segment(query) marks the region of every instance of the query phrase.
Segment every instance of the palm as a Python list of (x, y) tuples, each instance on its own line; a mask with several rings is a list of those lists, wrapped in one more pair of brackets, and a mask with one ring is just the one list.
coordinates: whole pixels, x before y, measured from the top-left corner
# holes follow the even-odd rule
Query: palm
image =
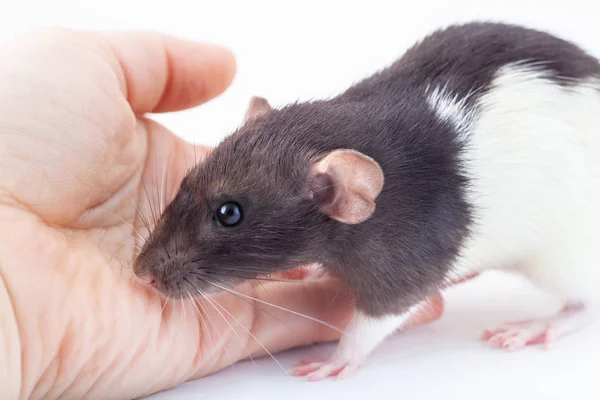
[[(247, 356), (264, 352), (263, 343), (273, 351), (310, 341), (333, 338), (335, 333), (275, 309), (264, 315), (247, 297), (222, 294), (205, 303), (187, 301), (164, 303), (158, 295), (133, 279), (130, 266), (149, 225), (172, 196), (188, 167), (206, 151), (183, 142), (159, 125), (138, 116), (145, 112), (178, 109), (201, 103), (225, 89), (232, 77), (231, 56), (197, 45), (141, 35), (104, 38), (98, 35), (55, 32), (26, 38), (4, 50), (10, 63), (0, 67), (4, 83), (0, 119), (0, 242), (0, 268), (11, 298), (20, 337), (23, 365), (23, 397), (69, 397), (113, 393), (119, 397), (131, 397), (165, 388), (192, 377), (204, 375)], [(314, 315), (332, 285), (321, 283), (310, 286), (278, 284), (241, 288), (242, 295), (256, 297)], [(172, 70), (175, 56), (189, 55), (192, 48), (207, 58)], [(339, 320), (340, 324), (348, 313), (337, 313)]]

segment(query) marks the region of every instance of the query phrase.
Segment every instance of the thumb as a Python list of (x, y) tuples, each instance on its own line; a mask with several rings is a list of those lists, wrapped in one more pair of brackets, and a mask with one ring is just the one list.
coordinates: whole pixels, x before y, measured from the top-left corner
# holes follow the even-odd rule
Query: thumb
[(107, 56), (119, 81), (122, 91), (136, 114), (173, 111), (189, 108), (208, 101), (223, 92), (232, 82), (236, 69), (235, 57), (229, 50), (219, 46), (188, 41), (152, 32), (113, 32), (104, 35), (109, 49)]

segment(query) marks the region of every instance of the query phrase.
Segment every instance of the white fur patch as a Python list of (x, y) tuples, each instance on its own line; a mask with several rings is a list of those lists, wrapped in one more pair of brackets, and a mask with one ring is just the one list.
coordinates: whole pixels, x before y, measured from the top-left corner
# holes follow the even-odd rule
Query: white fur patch
[(551, 81), (542, 68), (517, 64), (504, 67), (498, 73), (490, 90), (478, 98), (476, 112), (465, 110), (465, 100), (450, 96), (442, 90), (432, 90), (429, 101), (439, 117), (450, 121), (460, 128), (468, 146), (462, 162), (472, 181), (467, 200), (475, 207), (475, 227), (451, 278), (490, 268), (515, 268), (541, 286), (567, 298), (584, 298), (599, 291), (600, 266), (596, 251), (600, 238), (600, 80), (592, 79), (563, 86)]
[(332, 356), (332, 360), (354, 363), (360, 363), (387, 337), (397, 330), (405, 325), (409, 318), (421, 309), (423, 305), (419, 304), (412, 307), (406, 312), (400, 315), (388, 315), (381, 317), (372, 317), (364, 314), (356, 309), (351, 320), (347, 326), (334, 355)]
[(469, 99), (470, 95), (460, 98), (456, 95), (451, 94), (446, 87), (442, 88), (436, 87), (432, 89), (427, 88), (427, 100), (428, 104), (441, 121), (450, 123), (461, 136), (467, 133), (470, 128), (475, 115), (474, 111), (467, 108), (466, 104)]

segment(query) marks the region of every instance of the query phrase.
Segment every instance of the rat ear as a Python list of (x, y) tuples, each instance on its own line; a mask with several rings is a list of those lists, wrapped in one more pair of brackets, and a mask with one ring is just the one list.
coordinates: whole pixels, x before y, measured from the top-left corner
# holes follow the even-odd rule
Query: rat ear
[(244, 117), (244, 123), (251, 119), (263, 114), (272, 110), (270, 105), (267, 100), (261, 97), (255, 96), (251, 98), (251, 99), (247, 110)]
[(333, 219), (346, 224), (358, 224), (368, 219), (375, 210), (375, 200), (382, 190), (384, 181), (383, 171), (377, 162), (371, 158), (357, 151), (344, 149), (333, 151), (313, 165), (309, 179), (309, 196), (319, 204), (320, 210)]

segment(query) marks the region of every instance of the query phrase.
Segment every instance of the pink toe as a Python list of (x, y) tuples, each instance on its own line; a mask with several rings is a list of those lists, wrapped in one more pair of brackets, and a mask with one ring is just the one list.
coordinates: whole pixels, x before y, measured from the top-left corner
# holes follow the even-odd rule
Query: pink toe
[(303, 359), (299, 360), (299, 362), (300, 365), (305, 365), (317, 363), (321, 363), (324, 361), (321, 359)]
[(487, 341), (497, 333), (496, 330), (489, 329), (485, 329), (487, 330), (484, 330), (480, 337), (481, 340), (486, 341)]
[(506, 332), (502, 333), (498, 333), (490, 338), (489, 343), (496, 347), (503, 347), (508, 337)]
[(360, 367), (360, 364), (349, 364), (341, 370), (337, 377), (340, 380), (345, 379), (349, 376), (356, 372)]
[(308, 380), (312, 382), (319, 381), (333, 375), (337, 375), (344, 367), (344, 365), (324, 364), (326, 365), (321, 366), (318, 370), (308, 375)]
[(326, 366), (323, 366), (319, 369), (308, 375), (308, 380), (312, 382), (318, 381), (322, 380), (327, 377), (331, 374), (333, 370), (333, 366), (329, 365), (324, 365)]
[(504, 342), (503, 347), (505, 349), (511, 351), (516, 351), (521, 349), (525, 347), (526, 345), (526, 341), (519, 337), (512, 337)]
[(293, 368), (291, 373), (295, 376), (303, 376), (307, 375), (316, 371), (323, 366), (323, 363), (310, 363), (312, 364), (308, 364)]

